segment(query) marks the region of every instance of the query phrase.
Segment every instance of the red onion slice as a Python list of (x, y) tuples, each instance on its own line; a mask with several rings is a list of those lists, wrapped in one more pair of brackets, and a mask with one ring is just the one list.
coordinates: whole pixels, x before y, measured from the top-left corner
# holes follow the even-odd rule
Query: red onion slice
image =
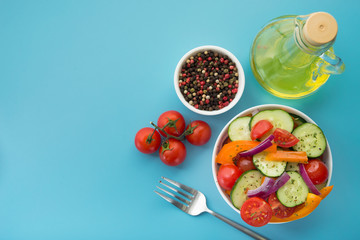
[(241, 152), (237, 154), (241, 157), (243, 157), (252, 156), (263, 151), (268, 148), (272, 146), (272, 142), (270, 142), (274, 139), (274, 135), (271, 134), (271, 135), (261, 142), (260, 144), (253, 148), (247, 151)]
[(261, 197), (261, 198), (271, 189), (275, 182), (275, 180), (271, 178), (267, 177), (266, 177), (262, 185), (261, 186), (257, 188), (252, 190), (248, 190), (247, 195), (249, 197)]
[(319, 195), (321, 194), (314, 184), (312, 182), (307, 173), (305, 169), (304, 164), (300, 163), (299, 166), (299, 170), (300, 174), (302, 177), (306, 184), (309, 188), (313, 194)]
[(278, 178), (277, 178), (275, 182), (271, 188), (264, 196), (264, 198), (268, 197), (269, 196), (273, 193), (275, 192), (284, 185), (285, 185), (290, 178), (290, 176), (285, 172)]

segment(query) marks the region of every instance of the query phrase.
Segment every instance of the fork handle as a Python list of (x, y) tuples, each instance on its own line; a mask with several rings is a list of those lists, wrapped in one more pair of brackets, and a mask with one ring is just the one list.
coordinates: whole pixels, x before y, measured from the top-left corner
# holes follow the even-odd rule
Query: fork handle
[(264, 237), (249, 229), (227, 218), (211, 210), (207, 209), (207, 212), (216, 217), (220, 219), (229, 224), (235, 228), (252, 237), (255, 239), (260, 240), (266, 240), (268, 239)]

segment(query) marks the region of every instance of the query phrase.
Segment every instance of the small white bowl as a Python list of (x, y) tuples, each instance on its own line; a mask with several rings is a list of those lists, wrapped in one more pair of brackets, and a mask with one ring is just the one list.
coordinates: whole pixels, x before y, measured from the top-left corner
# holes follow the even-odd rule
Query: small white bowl
[[(225, 49), (217, 46), (206, 45), (208, 46), (201, 46), (193, 49), (186, 53), (180, 60), (177, 65), (174, 75), (174, 84), (175, 90), (179, 98), (184, 105), (190, 110), (199, 114), (206, 115), (217, 115), (225, 112), (229, 110), (236, 105), (236, 104), (240, 99), (244, 90), (245, 84), (245, 77), (243, 69), (240, 63), (236, 57), (232, 53)], [(178, 82), (179, 82), (179, 75), (182, 67), (185, 61), (193, 55), (197, 54), (197, 53), (206, 51), (207, 50), (211, 50), (227, 56), (234, 62), (238, 71), (239, 76), (238, 77), (238, 90), (235, 97), (229, 105), (221, 109), (209, 111), (197, 109), (186, 101), (180, 90)]]
[[(240, 113), (228, 122), (222, 130), (217, 139), (213, 150), (212, 161), (212, 167), (213, 177), (217, 188), (219, 192), (227, 204), (235, 211), (240, 214), (239, 209), (235, 208), (232, 203), (230, 199), (223, 189), (220, 186), (217, 179), (218, 165), (215, 161), (217, 155), (221, 149), (224, 142), (228, 136), (228, 128), (231, 122), (237, 118), (243, 116), (256, 112), (264, 110), (273, 109), (281, 109), (294, 114), (298, 115), (306, 121), (311, 123), (316, 124), (312, 119), (302, 112), (291, 107), (286, 106), (282, 105), (272, 104), (267, 104), (263, 105), (259, 105), (245, 110)], [(328, 141), (327, 142), (327, 146), (322, 159), (326, 165), (328, 169), (329, 173), (328, 180), (326, 186), (329, 186), (330, 184), (332, 173), (333, 163), (332, 156), (330, 148)], [(274, 224), (280, 224), (278, 223), (271, 223)]]

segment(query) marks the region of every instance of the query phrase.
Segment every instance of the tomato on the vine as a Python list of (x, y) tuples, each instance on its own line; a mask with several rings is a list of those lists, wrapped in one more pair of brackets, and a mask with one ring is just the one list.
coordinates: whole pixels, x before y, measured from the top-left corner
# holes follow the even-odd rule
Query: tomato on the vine
[(148, 127), (146, 127), (141, 129), (136, 133), (135, 140), (135, 145), (138, 150), (143, 153), (148, 154), (153, 153), (159, 149), (161, 142), (161, 138), (159, 133), (152, 128)]
[(274, 137), (274, 141), (279, 147), (288, 148), (289, 148), (297, 144), (300, 141), (294, 135), (287, 131), (283, 129), (277, 128), (273, 133)]
[(180, 164), (185, 160), (186, 156), (186, 148), (184, 144), (180, 141), (176, 139), (170, 138), (162, 144), (159, 150), (159, 156), (163, 163), (170, 166), (176, 166)]
[(225, 165), (221, 165), (218, 171), (217, 175), (217, 179), (219, 184), (223, 189), (227, 190), (231, 190), (236, 181), (241, 175), (243, 173), (239, 168), (234, 165), (228, 164), (223, 164)]
[(187, 126), (186, 130), (188, 131), (189, 130), (190, 131), (188, 135), (186, 135), (187, 142), (188, 140), (191, 144), (199, 146), (205, 144), (210, 140), (211, 136), (211, 129), (209, 125), (205, 122), (200, 120), (197, 120), (192, 122)]
[(268, 199), (268, 203), (269, 203), (272, 209), (274, 216), (280, 218), (286, 218), (290, 216), (295, 212), (296, 208), (297, 207), (287, 207), (282, 204), (278, 199), (276, 195), (276, 193), (272, 193), (269, 197)]
[[(161, 114), (158, 119), (157, 124), (158, 128), (162, 128), (167, 124), (168, 124), (164, 129), (164, 131), (170, 135), (178, 137), (184, 132), (185, 128), (185, 121), (183, 116), (178, 112), (177, 111), (171, 110), (172, 111), (167, 111)], [(166, 137), (166, 135), (163, 131), (159, 130), (161, 134), (165, 137)]]
[(256, 227), (260, 227), (265, 225), (270, 222), (270, 220), (273, 214), (272, 209), (268, 203), (264, 200), (258, 197), (252, 197), (248, 199), (243, 203), (243, 204), (240, 211), (241, 213), (241, 218), (247, 223), (252, 226)]
[(321, 160), (317, 159), (312, 159), (314, 160), (309, 160), (308, 164), (305, 164), (304, 166), (306, 171), (308, 175), (311, 180), (315, 185), (324, 183), (327, 180), (328, 176), (328, 171), (327, 167)]

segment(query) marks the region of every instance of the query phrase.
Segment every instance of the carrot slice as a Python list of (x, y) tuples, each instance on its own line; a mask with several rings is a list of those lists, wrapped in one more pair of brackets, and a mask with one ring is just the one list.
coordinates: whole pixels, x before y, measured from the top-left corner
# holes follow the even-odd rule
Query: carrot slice
[[(225, 144), (220, 151), (216, 157), (216, 163), (223, 164), (234, 164), (233, 162), (233, 158), (240, 152), (252, 149), (253, 148), (260, 144), (260, 142), (255, 141), (237, 140), (239, 141), (235, 141)], [(277, 148), (276, 144), (273, 144), (273, 145), (265, 150), (265, 152), (276, 152)]]
[(308, 163), (308, 158), (306, 152), (288, 151), (278, 151), (274, 152), (268, 153), (265, 159), (269, 161), (282, 161), (291, 162), (304, 163), (304, 164)]

